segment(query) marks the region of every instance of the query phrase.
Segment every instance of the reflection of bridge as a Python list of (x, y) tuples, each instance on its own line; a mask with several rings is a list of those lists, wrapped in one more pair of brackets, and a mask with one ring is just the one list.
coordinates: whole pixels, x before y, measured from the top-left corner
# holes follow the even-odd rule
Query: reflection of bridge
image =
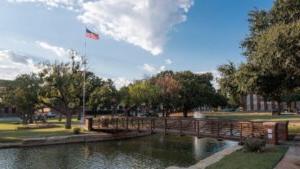
[(227, 139), (232, 140), (243, 141), (247, 137), (254, 137), (261, 138), (265, 136), (265, 130), (263, 122), (240, 121), (230, 120), (195, 119), (193, 118), (155, 118), (121, 117), (115, 117), (113, 118), (99, 118), (93, 119), (92, 128), (94, 130), (125, 130), (148, 131), (154, 133), (158, 132), (168, 134), (166, 133), (171, 133), (183, 135), (190, 135), (200, 137), (209, 137)]

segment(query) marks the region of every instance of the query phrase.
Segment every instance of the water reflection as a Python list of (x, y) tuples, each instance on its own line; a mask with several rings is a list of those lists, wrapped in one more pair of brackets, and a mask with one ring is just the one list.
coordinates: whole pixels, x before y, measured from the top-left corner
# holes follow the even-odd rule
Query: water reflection
[(215, 152), (237, 143), (226, 141), (218, 141), (214, 139), (204, 138), (200, 139), (193, 137), (184, 136), (184, 137), (169, 135), (165, 136), (161, 135), (152, 136), (135, 139), (95, 143), (48, 146), (43, 147), (0, 150), (0, 169), (38, 169), (43, 168), (52, 169), (102, 169), (120, 169), (118, 168), (127, 169), (158, 169), (167, 167), (171, 165), (182, 166), (182, 167), (191, 165)]

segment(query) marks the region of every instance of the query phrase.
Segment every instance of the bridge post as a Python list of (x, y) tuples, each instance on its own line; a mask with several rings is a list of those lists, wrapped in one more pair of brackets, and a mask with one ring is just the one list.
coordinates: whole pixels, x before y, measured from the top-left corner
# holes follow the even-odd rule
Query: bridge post
[(197, 137), (200, 138), (200, 125), (199, 127), (200, 120), (197, 120)]
[(153, 134), (153, 119), (151, 119), (150, 122), (150, 126), (151, 134)]
[(180, 136), (184, 135), (182, 133), (182, 121), (183, 120), (179, 119), (180, 131)]
[(116, 118), (116, 130), (118, 130), (118, 118)]
[(93, 118), (87, 118), (86, 117), (85, 122), (84, 128), (89, 131), (93, 130)]
[(219, 138), (220, 134), (220, 130), (219, 132), (220, 128), (220, 123), (219, 125), (220, 121), (218, 119), (217, 122), (217, 138)]
[(138, 128), (137, 126), (137, 131), (140, 132), (140, 123), (138, 118), (137, 117)]
[(141, 129), (143, 129), (143, 119), (141, 119)]
[(126, 131), (128, 131), (128, 117), (126, 117)]
[(233, 125), (231, 120), (230, 123), (230, 136), (233, 136)]
[(243, 143), (243, 131), (242, 133), (243, 127), (243, 123), (240, 122), (240, 143), (238, 144), (242, 145)]
[(214, 131), (213, 133), (213, 129), (214, 121), (212, 120), (208, 123), (210, 124), (211, 133), (213, 136)]
[(251, 135), (253, 138), (254, 134), (254, 124), (255, 123), (251, 122)]
[(166, 136), (167, 132), (167, 118), (164, 118), (164, 133)]

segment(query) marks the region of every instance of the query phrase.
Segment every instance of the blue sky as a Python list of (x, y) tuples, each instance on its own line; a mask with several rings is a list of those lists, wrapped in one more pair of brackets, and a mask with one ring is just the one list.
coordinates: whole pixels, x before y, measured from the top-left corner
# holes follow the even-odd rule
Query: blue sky
[(44, 60), (68, 61), (68, 49), (74, 49), (83, 54), (85, 25), (101, 35), (100, 41), (87, 40), (87, 53), (89, 64), (89, 69), (102, 77), (115, 79), (119, 85), (163, 70), (170, 69), (175, 71), (188, 70), (195, 72), (215, 71), (218, 65), (226, 63), (230, 60), (239, 63), (243, 60), (242, 51), (240, 47), (240, 42), (248, 33), (247, 13), (254, 8), (263, 9), (269, 9), (272, 4), (272, 0), (168, 0), (115, 0), (113, 4), (111, 0), (60, 0), (56, 1), (36, 0), (31, 1), (25, 0), (1, 0), (0, 7), (0, 79), (13, 79), (17, 74), (37, 70), (34, 64)]

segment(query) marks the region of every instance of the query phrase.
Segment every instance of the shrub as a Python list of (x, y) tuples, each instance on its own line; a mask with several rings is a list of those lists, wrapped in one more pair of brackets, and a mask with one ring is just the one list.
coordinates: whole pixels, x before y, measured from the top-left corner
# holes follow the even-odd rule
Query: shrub
[(80, 134), (81, 133), (81, 129), (78, 127), (74, 128), (73, 129), (73, 133), (76, 134)]
[(266, 145), (266, 141), (264, 139), (252, 138), (247, 138), (244, 143), (244, 150), (250, 152), (262, 152), (264, 149)]

